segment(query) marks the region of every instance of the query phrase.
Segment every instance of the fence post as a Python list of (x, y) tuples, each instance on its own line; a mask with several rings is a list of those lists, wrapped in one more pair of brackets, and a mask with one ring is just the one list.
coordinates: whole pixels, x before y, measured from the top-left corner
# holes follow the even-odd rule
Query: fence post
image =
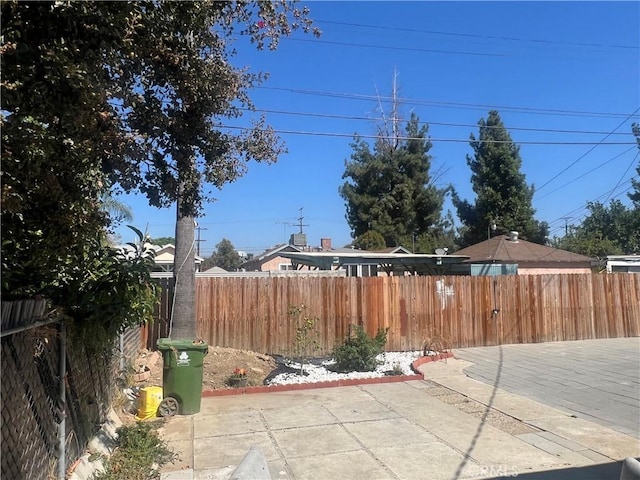
[(60, 396), (59, 403), (60, 416), (59, 437), (58, 480), (65, 480), (66, 476), (66, 388), (65, 384), (66, 372), (66, 327), (64, 321), (60, 321), (60, 328), (59, 379), (59, 392)]

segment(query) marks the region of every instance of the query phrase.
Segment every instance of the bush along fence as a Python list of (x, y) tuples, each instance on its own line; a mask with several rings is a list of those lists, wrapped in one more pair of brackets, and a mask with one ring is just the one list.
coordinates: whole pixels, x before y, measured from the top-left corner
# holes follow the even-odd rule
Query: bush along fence
[[(48, 318), (43, 314), (47, 304), (43, 299), (35, 309), (31, 300), (20, 302), (2, 302), (1, 367), (2, 371), (1, 394), (2, 399), (1, 416), (1, 466), (2, 478), (43, 480), (53, 478), (64, 479), (67, 468), (83, 454), (89, 441), (97, 432), (105, 419), (112, 400), (119, 368), (117, 348), (100, 353), (88, 352), (83, 345), (76, 344), (58, 318)], [(124, 338), (122, 344), (127, 351), (138, 351), (141, 333), (137, 330)]]
[[(211, 345), (253, 350), (264, 353), (283, 353), (296, 339), (296, 323), (288, 313), (292, 306), (304, 304), (308, 316), (318, 319), (318, 355), (330, 353), (335, 345), (347, 336), (350, 325), (361, 325), (370, 336), (380, 329), (388, 329), (387, 351), (420, 350), (425, 339), (437, 336), (446, 340), (451, 348), (489, 345), (635, 336), (640, 335), (640, 274), (556, 274), (490, 277), (444, 276), (313, 278), (278, 277), (270, 278), (196, 278), (196, 302), (198, 329), (201, 338)], [(171, 279), (163, 279), (163, 298), (156, 327), (144, 327), (143, 336), (151, 349), (155, 344), (154, 332), (167, 328), (171, 302)]]

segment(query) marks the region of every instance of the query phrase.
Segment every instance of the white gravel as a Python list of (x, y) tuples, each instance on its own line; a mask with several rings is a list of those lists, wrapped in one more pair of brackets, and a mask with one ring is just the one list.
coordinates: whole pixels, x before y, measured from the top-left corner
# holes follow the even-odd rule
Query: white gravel
[[(418, 358), (422, 356), (422, 351), (412, 351), (410, 352), (386, 352), (381, 354), (376, 357), (380, 364), (375, 371), (366, 372), (337, 373), (325, 368), (335, 364), (335, 359), (328, 360), (317, 365), (307, 363), (303, 365), (304, 375), (300, 375), (296, 373), (282, 373), (272, 378), (268, 384), (276, 385), (311, 383), (330, 381), (334, 381), (344, 379), (385, 377), (385, 372), (392, 371), (400, 371), (406, 375), (416, 374), (411, 367), (411, 363)], [(299, 371), (300, 367), (299, 363), (291, 362), (287, 362), (286, 366)]]

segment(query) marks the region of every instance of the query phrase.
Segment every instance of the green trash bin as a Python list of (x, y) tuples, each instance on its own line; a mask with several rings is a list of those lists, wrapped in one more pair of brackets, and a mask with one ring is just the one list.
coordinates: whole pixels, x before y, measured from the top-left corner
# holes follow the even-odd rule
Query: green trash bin
[(202, 390), (203, 372), (203, 360), (208, 351), (208, 345), (202, 340), (174, 340), (167, 338), (159, 338), (156, 345), (163, 355), (163, 398), (158, 411), (161, 416), (171, 416), (177, 413), (184, 414), (194, 414), (200, 412)]

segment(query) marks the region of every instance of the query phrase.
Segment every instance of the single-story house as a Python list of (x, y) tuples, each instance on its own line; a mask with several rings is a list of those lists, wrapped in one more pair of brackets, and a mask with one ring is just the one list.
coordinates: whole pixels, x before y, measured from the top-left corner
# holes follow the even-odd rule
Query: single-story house
[[(163, 246), (152, 245), (151, 248), (155, 249), (155, 256), (154, 260), (156, 267), (156, 271), (165, 272), (173, 272), (175, 252), (175, 246), (172, 244), (168, 244)], [(195, 255), (195, 268), (196, 272), (200, 271), (201, 264), (204, 260), (202, 257)]]
[(299, 247), (291, 244), (280, 244), (260, 254), (245, 262), (240, 266), (240, 270), (245, 271), (281, 271), (294, 270), (293, 266), (290, 259), (282, 256), (283, 253), (292, 252), (299, 252), (303, 250)]
[(300, 252), (283, 253), (283, 256), (291, 259), (295, 268), (309, 268), (323, 270), (346, 270), (348, 276), (362, 277), (384, 275), (423, 275), (448, 274), (452, 265), (460, 263), (469, 257), (461, 255), (434, 254), (384, 253), (346, 248), (348, 249), (334, 249), (330, 251)]
[(563, 250), (554, 248), (520, 239), (518, 233), (514, 231), (507, 235), (498, 235), (455, 252), (456, 255), (464, 255), (469, 258), (461, 265), (456, 265), (454, 269), (456, 273), (475, 276), (484, 275), (492, 276), (513, 274), (524, 275), (530, 274), (585, 273), (591, 273), (591, 269), (595, 262), (593, 258)]
[(640, 255), (611, 255), (607, 257), (606, 269), (607, 273), (640, 273)]

